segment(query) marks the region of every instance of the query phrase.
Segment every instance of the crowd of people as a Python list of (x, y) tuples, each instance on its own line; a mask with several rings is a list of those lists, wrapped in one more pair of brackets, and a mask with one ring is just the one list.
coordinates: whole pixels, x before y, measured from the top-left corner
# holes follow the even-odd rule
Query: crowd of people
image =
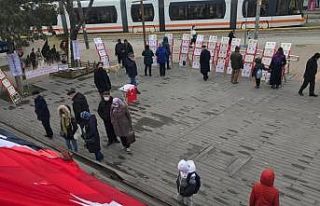
[[(82, 138), (89, 153), (94, 153), (96, 161), (101, 161), (105, 158), (101, 151), (100, 134), (98, 128), (97, 116), (91, 112), (86, 98), (82, 93), (78, 92), (74, 89), (70, 89), (67, 94), (72, 103), (72, 109), (68, 104), (59, 105), (57, 109), (60, 120), (60, 128), (59, 135), (65, 139), (66, 145), (69, 150), (74, 152), (78, 152), (78, 139)], [(123, 148), (127, 153), (131, 153), (130, 145), (136, 140), (131, 117), (127, 103), (120, 98), (111, 96), (112, 85), (109, 77), (101, 62), (99, 62), (94, 71), (94, 83), (101, 98), (97, 111), (104, 124), (108, 140), (108, 146), (117, 143), (122, 143)], [(196, 172), (196, 167), (194, 161), (190, 160), (181, 160), (178, 164), (178, 175), (176, 180), (178, 196), (177, 200), (188, 206), (193, 205), (193, 195), (198, 193), (201, 185), (200, 177)], [(278, 189), (274, 187), (275, 174), (272, 169), (265, 169), (261, 174), (260, 181), (253, 186), (249, 200), (249, 206), (279, 206), (279, 193)], [(170, 65), (169, 61), (171, 53), (167, 37), (164, 37), (155, 54), (153, 52), (147, 44), (142, 54), (144, 58), (145, 70), (145, 76), (152, 76), (152, 71), (153, 57), (157, 56), (157, 61), (160, 66), (160, 76), (165, 76), (166, 69), (170, 69)], [(115, 53), (118, 58), (118, 63), (123, 65), (130, 80), (130, 84), (137, 86), (137, 79), (138, 71), (134, 56), (132, 45), (125, 39), (123, 44), (119, 38), (115, 49)], [(50, 125), (50, 113), (46, 102), (43, 96), (37, 90), (32, 94), (35, 95), (35, 112), (39, 121), (41, 121), (46, 132), (45, 136), (51, 139), (53, 138), (53, 132)], [(269, 68), (271, 73), (270, 82), (271, 88), (277, 89), (281, 86), (282, 82), (283, 69), (286, 64), (286, 58), (281, 47), (273, 57)], [(302, 96), (305, 88), (310, 84), (309, 93), (310, 96), (318, 96), (314, 93), (315, 77), (317, 70), (317, 62), (320, 58), (320, 54), (316, 53), (308, 60), (304, 77), (304, 82), (298, 93)], [(232, 70), (231, 83), (236, 85), (239, 81), (239, 76), (243, 67), (243, 58), (240, 52), (240, 48), (236, 47), (230, 58)], [(202, 73), (204, 82), (208, 80), (208, 72), (210, 72), (210, 61), (211, 55), (204, 44), (200, 56), (200, 72)], [(262, 72), (266, 69), (260, 58), (256, 58), (252, 74), (256, 81), (256, 88), (260, 87)]]

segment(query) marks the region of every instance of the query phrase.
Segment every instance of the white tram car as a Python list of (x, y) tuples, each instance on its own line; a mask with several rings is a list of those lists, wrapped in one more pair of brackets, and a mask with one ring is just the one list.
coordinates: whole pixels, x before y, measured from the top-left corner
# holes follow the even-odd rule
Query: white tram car
[[(193, 24), (198, 29), (220, 29), (253, 28), (255, 23), (256, 4), (256, 0), (146, 0), (144, 4), (145, 24), (148, 31), (188, 30)], [(95, 0), (89, 14), (85, 17), (87, 32), (91, 33), (108, 32), (133, 32), (142, 31), (141, 18), (141, 11), (140, 4), (133, 0)], [(304, 24), (304, 19), (302, 13), (302, 5), (299, 4), (300, 0), (262, 0), (260, 26), (264, 28), (298, 26)], [(57, 20), (52, 27), (57, 34), (63, 32), (61, 16), (57, 15)], [(81, 3), (85, 14), (89, 1), (82, 1)], [(76, 15), (78, 15), (77, 4), (74, 4)], [(67, 14), (67, 23), (69, 18)]]

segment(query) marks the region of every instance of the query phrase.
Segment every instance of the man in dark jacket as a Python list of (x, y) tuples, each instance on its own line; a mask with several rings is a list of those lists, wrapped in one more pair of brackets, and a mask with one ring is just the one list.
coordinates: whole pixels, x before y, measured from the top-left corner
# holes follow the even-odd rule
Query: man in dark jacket
[[(125, 59), (124, 65), (126, 70), (126, 72), (127, 74), (130, 79), (130, 84), (135, 85), (137, 87), (136, 76), (138, 75), (136, 61), (135, 63), (134, 55), (135, 54), (131, 53), (127, 55), (129, 56)], [(139, 95), (140, 93), (137, 88), (137, 92)]]
[(102, 153), (101, 152), (100, 137), (99, 132), (97, 126), (97, 120), (95, 116), (95, 115), (88, 113), (90, 112), (85, 111), (83, 112), (81, 112), (80, 117), (83, 119), (85, 128), (85, 135), (84, 137), (85, 145), (90, 153), (94, 153), (95, 155), (96, 160), (100, 162), (102, 161), (104, 157)]
[(118, 60), (118, 64), (121, 64), (123, 58), (123, 54), (124, 46), (121, 41), (121, 39), (118, 39), (118, 42), (115, 47), (115, 55), (117, 56)]
[(41, 96), (39, 91), (35, 91), (31, 94), (35, 96), (36, 96), (34, 100), (35, 106), (35, 112), (37, 116), (37, 119), (41, 121), (44, 128), (46, 132), (46, 134), (45, 136), (51, 139), (52, 139), (53, 135), (53, 132), (50, 125), (50, 113), (46, 103), (45, 99)]
[(129, 54), (133, 54), (134, 53), (132, 45), (129, 43), (127, 39), (124, 40), (123, 51), (123, 55), (124, 53), (123, 58), (129, 57), (128, 56)]
[(119, 143), (115, 134), (113, 126), (111, 122), (110, 112), (111, 104), (112, 106), (113, 97), (109, 95), (111, 94), (108, 92), (104, 92), (102, 95), (102, 99), (100, 102), (98, 109), (98, 113), (99, 115), (102, 119), (104, 123), (108, 139), (108, 146), (112, 144), (113, 143)]
[(317, 70), (318, 66), (317, 62), (320, 57), (320, 53), (315, 53), (308, 61), (306, 65), (306, 69), (304, 75), (304, 81), (299, 91), (299, 95), (302, 96), (303, 96), (303, 91), (310, 83), (309, 90), (309, 96), (318, 97), (316, 96), (319, 96), (314, 93), (315, 83), (315, 77), (317, 73)]
[(76, 90), (72, 88), (72, 89), (69, 90), (67, 94), (67, 95), (72, 98), (70, 99), (74, 102), (72, 104), (75, 116), (75, 118), (77, 122), (80, 126), (82, 134), (83, 134), (84, 122), (84, 121), (80, 116), (81, 112), (85, 111), (90, 112), (86, 97), (82, 94), (78, 92), (76, 92)]
[(242, 55), (240, 53), (240, 47), (236, 46), (235, 49), (235, 51), (231, 54), (230, 58), (232, 70), (231, 83), (236, 84), (238, 83), (238, 80), (241, 69), (243, 69), (243, 62)]
[(147, 71), (149, 68), (149, 76), (152, 76), (151, 71), (152, 70), (153, 58), (154, 54), (152, 50), (151, 51), (148, 44), (147, 46), (146, 44), (145, 49), (142, 54), (142, 56), (144, 56), (145, 72), (145, 76), (147, 76)]
[(165, 69), (165, 64), (167, 60), (167, 51), (163, 45), (161, 43), (160, 45), (156, 52), (157, 60), (158, 64), (159, 62), (160, 68), (160, 76), (165, 76), (165, 72), (166, 68)]
[(34, 51), (34, 48), (32, 48), (32, 50), (30, 54), (30, 58), (33, 69), (36, 69), (37, 68), (36, 55)]
[(99, 93), (102, 94), (103, 92), (110, 91), (111, 89), (111, 83), (109, 77), (107, 73), (103, 67), (102, 61), (97, 64), (97, 67), (94, 72), (94, 82), (97, 88)]
[(209, 51), (207, 50), (205, 45), (202, 46), (202, 51), (200, 55), (200, 70), (203, 75), (204, 82), (205, 81), (207, 81), (208, 77), (208, 72), (210, 72), (210, 61), (211, 55)]
[(231, 33), (228, 34), (229, 40), (229, 45), (231, 45), (233, 37), (234, 38), (235, 38), (234, 33), (236, 31), (233, 30), (229, 32)]

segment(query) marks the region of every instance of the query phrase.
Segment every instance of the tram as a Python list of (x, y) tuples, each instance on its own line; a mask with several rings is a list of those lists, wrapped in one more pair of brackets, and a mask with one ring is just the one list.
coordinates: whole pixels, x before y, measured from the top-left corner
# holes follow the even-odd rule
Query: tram
[[(256, 0), (146, 0), (144, 3), (144, 11), (145, 23), (147, 31), (159, 31), (188, 30), (193, 24), (198, 29), (224, 29), (253, 28), (255, 23), (256, 5)], [(85, 19), (87, 32), (91, 33), (112, 32), (135, 32), (142, 31), (141, 16), (141, 8), (140, 3), (134, 0), (95, 0), (92, 7)], [(302, 6), (299, 0), (262, 0), (260, 23), (260, 27), (265, 28), (281, 27), (298, 26), (304, 24), (304, 20), (302, 12)], [(58, 14), (56, 24), (52, 26), (56, 33), (63, 32), (61, 15)], [(82, 7), (85, 14), (88, 8), (89, 1), (81, 1)], [(79, 13), (76, 2), (74, 6), (76, 15), (79, 17)], [(66, 18), (69, 19), (67, 14)]]

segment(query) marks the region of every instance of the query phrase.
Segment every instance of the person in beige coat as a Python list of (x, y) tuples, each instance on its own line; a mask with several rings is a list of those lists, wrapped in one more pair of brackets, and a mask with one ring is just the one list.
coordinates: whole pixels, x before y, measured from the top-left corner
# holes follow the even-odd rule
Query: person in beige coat
[(127, 138), (132, 131), (133, 131), (132, 126), (132, 121), (128, 108), (127, 104), (125, 104), (122, 100), (118, 98), (114, 98), (113, 101), (111, 108), (110, 114), (111, 118), (111, 122), (113, 126), (116, 135), (120, 137), (122, 145), (126, 150), (129, 154), (131, 151), (129, 147), (130, 147), (130, 143), (128, 143)]

